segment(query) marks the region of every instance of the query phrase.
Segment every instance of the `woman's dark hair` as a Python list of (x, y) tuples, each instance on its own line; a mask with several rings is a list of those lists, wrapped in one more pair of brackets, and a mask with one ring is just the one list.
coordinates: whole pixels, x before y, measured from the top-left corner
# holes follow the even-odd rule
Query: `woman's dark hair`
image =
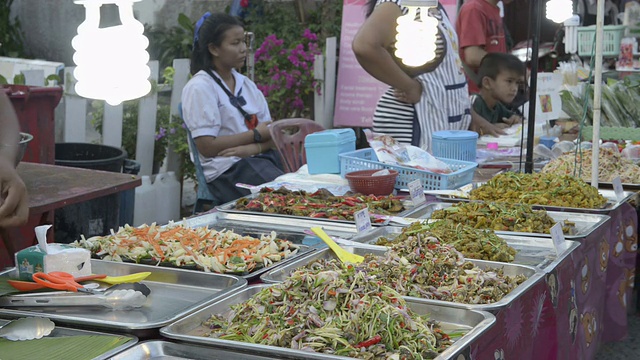
[(231, 28), (238, 26), (243, 27), (241, 21), (230, 15), (223, 13), (214, 13), (207, 18), (199, 29), (195, 29), (196, 32), (190, 62), (190, 71), (192, 75), (201, 70), (207, 69), (212, 66), (212, 56), (208, 49), (209, 43), (219, 47), (224, 39), (225, 32)]

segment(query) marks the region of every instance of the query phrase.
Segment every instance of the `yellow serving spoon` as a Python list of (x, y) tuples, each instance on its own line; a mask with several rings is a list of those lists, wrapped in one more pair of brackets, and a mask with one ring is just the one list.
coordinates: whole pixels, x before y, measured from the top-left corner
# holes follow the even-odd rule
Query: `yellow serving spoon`
[(334, 252), (343, 263), (350, 263), (357, 264), (363, 262), (364, 259), (365, 258), (359, 255), (350, 253), (342, 248), (327, 235), (322, 228), (318, 227), (312, 227), (311, 230), (315, 234), (327, 244)]

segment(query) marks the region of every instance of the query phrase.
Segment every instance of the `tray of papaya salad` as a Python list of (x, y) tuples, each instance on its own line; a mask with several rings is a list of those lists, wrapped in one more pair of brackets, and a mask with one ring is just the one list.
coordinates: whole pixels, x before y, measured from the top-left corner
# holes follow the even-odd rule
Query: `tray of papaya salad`
[(358, 234), (350, 239), (355, 242), (390, 247), (396, 243), (407, 241), (412, 237), (425, 236), (435, 236), (441, 241), (451, 245), (467, 258), (530, 266), (549, 272), (580, 246), (580, 242), (565, 239), (561, 250), (556, 250), (556, 246), (550, 236), (545, 238), (541, 237), (511, 235), (501, 234), (489, 229), (478, 229), (468, 224), (458, 223), (442, 220), (437, 220), (433, 222), (417, 222), (405, 227), (390, 226), (374, 228), (369, 231)]
[(354, 213), (366, 207), (371, 215), (371, 222), (373, 226), (382, 226), (388, 224), (390, 218), (394, 216), (404, 217), (415, 211), (420, 207), (414, 207), (410, 200), (395, 195), (381, 196), (357, 194), (349, 192), (339, 196), (325, 189), (320, 189), (312, 193), (301, 190), (292, 190), (282, 187), (278, 189), (264, 187), (258, 192), (216, 207), (223, 217), (230, 219), (253, 221), (263, 221), (266, 217), (271, 223), (284, 224), (292, 222), (309, 227), (324, 225), (347, 229), (352, 232), (356, 232)]
[(496, 311), (507, 306), (543, 278), (544, 271), (530, 266), (466, 258), (452, 246), (441, 241), (434, 236), (418, 236), (393, 244), (388, 250), (383, 247), (378, 249), (370, 248), (366, 250), (358, 249), (367, 246), (355, 244), (342, 247), (351, 252), (364, 254), (364, 261), (359, 264), (341, 264), (331, 249), (324, 249), (264, 273), (260, 279), (266, 283), (278, 283), (284, 281), (298, 271), (306, 271), (305, 269), (329, 271), (346, 271), (352, 269), (374, 277), (382, 283), (392, 288), (408, 300), (475, 310)]
[(183, 221), (160, 226), (153, 224), (134, 227), (126, 225), (108, 235), (86, 238), (82, 237), (70, 245), (87, 249), (91, 252), (93, 258), (109, 261), (135, 263), (152, 266), (158, 266), (211, 273), (219, 273), (240, 276), (249, 281), (258, 277), (266, 270), (302, 256), (315, 250), (310, 246), (301, 243), (306, 234), (299, 234), (284, 227), (272, 226), (268, 228), (254, 228), (245, 223), (227, 221), (219, 224), (215, 216), (206, 222), (196, 219)]
[(205, 308), (161, 329), (162, 336), (183, 342), (203, 344), (277, 358), (302, 359), (455, 359), (496, 322), (492, 313), (422, 303), (406, 300), (396, 291), (362, 272), (309, 269), (297, 272), (281, 284), (264, 284), (250, 286)]

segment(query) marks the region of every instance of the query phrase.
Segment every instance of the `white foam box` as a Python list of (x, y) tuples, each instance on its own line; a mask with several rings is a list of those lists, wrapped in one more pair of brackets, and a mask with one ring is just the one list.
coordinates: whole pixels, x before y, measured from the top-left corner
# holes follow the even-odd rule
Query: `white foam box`
[(15, 253), (15, 261), (19, 274), (20, 279), (25, 280), (32, 280), (32, 275), (37, 272), (43, 272), (48, 273), (54, 271), (60, 271), (70, 273), (75, 277), (91, 275), (91, 264), (90, 259), (91, 255), (88, 250), (74, 247), (66, 244), (47, 244), (47, 253), (43, 252), (39, 246), (32, 246)]

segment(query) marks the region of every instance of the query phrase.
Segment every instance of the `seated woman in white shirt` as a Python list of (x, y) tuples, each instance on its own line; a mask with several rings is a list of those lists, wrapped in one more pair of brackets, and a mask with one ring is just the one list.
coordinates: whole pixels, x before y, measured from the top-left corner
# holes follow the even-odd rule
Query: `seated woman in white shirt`
[(200, 159), (209, 189), (223, 204), (249, 194), (249, 190), (235, 187), (236, 182), (257, 185), (271, 181), (283, 173), (281, 161), (271, 139), (268, 126), (271, 121), (271, 117), (266, 100), (254, 82), (236, 71), (243, 66), (247, 54), (243, 26), (237, 19), (224, 13), (206, 14), (196, 24), (190, 71), (193, 76), (186, 85), (182, 94), (182, 104), (184, 121), (189, 129), (199, 152)]

